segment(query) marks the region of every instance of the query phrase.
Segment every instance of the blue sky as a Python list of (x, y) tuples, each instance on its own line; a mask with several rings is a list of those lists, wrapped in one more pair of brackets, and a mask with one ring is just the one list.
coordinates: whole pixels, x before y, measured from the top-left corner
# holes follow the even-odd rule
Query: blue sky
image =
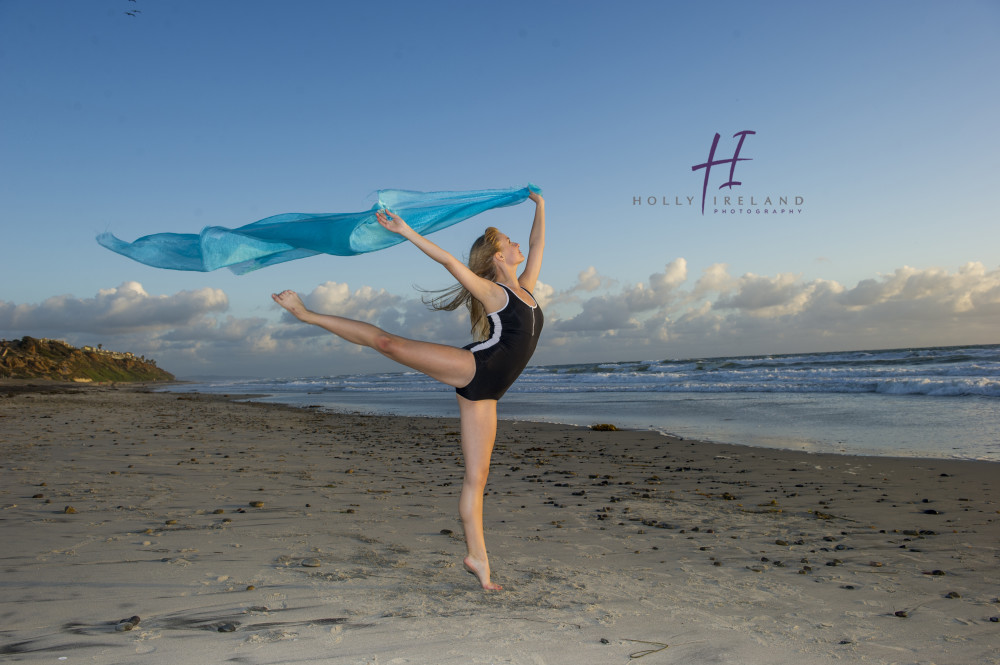
[[(157, 231), (196, 232), (206, 225), (239, 226), (280, 212), (340, 212), (367, 209), (376, 189), (452, 190), (539, 185), (546, 191), (549, 231), (540, 295), (549, 323), (535, 359), (540, 364), (1000, 342), (1000, 234), (995, 196), (1000, 133), (995, 122), (1000, 51), (1000, 5), (994, 2), (621, 2), (386, 2), (130, 0), (0, 0), (0, 208), (5, 234), (0, 276), (0, 337), (45, 336), (143, 353), (180, 376), (333, 374), (389, 369), (377, 355), (342, 345), (283, 318), (267, 294), (289, 287), (301, 291), (313, 306), (371, 320), (395, 332), (455, 344), (468, 342), (467, 326), (455, 316), (423, 311), (414, 287), (447, 287), (448, 276), (409, 245), (359, 257), (316, 257), (243, 275), (158, 271), (111, 253), (96, 244), (95, 235), (108, 230), (128, 241)], [(702, 164), (717, 132), (721, 135), (717, 158), (730, 159), (741, 130), (750, 130), (735, 173), (742, 186), (719, 191), (729, 170), (713, 168), (709, 196), (790, 197), (794, 213), (700, 211)], [(531, 218), (530, 204), (486, 214), (435, 235), (434, 240), (460, 256), (488, 223), (525, 242)]]

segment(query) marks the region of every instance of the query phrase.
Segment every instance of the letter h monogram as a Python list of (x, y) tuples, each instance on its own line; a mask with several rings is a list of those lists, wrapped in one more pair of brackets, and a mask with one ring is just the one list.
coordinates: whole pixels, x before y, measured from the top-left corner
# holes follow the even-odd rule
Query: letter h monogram
[(739, 141), (731, 159), (716, 160), (715, 155), (721, 134), (716, 133), (712, 144), (707, 162), (702, 164), (691, 166), (692, 172), (704, 168), (705, 172), (703, 187), (702, 210), (703, 215), (711, 167), (724, 164), (730, 164), (729, 180), (721, 185), (719, 189), (726, 187), (732, 188), (733, 186), (742, 184), (742, 182), (734, 180), (735, 167), (738, 161), (752, 161), (752, 158), (743, 158), (739, 157), (740, 151), (747, 135), (754, 135), (756, 131), (744, 130), (733, 135), (734, 138), (739, 136)]

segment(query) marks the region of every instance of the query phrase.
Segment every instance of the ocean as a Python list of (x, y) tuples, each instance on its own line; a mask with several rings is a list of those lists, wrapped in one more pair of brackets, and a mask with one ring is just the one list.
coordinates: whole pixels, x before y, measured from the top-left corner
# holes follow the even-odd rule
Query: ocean
[[(682, 437), (731, 444), (846, 454), (1000, 461), (1000, 345), (970, 346), (595, 363), (529, 367), (498, 405), (501, 419), (539, 421), (577, 425), (609, 423), (621, 428), (653, 430)], [(173, 385), (168, 391), (255, 395), (250, 399), (341, 412), (413, 416), (455, 417), (458, 413), (453, 390), (413, 371), (335, 376), (215, 380)]]

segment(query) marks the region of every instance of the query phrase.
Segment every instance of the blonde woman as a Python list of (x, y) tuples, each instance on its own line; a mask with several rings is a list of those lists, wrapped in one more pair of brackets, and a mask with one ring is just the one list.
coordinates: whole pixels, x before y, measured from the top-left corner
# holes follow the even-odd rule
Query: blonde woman
[[(450, 272), (459, 282), (449, 293), (432, 301), (432, 308), (450, 310), (464, 304), (469, 308), (476, 342), (463, 348), (403, 338), (367, 323), (308, 311), (295, 291), (284, 291), (271, 297), (301, 321), (318, 326), (350, 342), (372, 348), (391, 359), (456, 389), (461, 419), (461, 440), (465, 471), (459, 507), (468, 551), (463, 563), (467, 571), (475, 575), (484, 590), (498, 590), (503, 588), (492, 581), (483, 530), (483, 498), (497, 426), (497, 401), (524, 370), (535, 348), (544, 318), (532, 294), (541, 268), (545, 234), (545, 200), (536, 192), (529, 194), (536, 206), (526, 257), (518, 244), (491, 226), (472, 246), (468, 266), (413, 230), (403, 219), (388, 210), (379, 210), (376, 218), (384, 228), (405, 238)], [(519, 277), (517, 267), (524, 263)]]

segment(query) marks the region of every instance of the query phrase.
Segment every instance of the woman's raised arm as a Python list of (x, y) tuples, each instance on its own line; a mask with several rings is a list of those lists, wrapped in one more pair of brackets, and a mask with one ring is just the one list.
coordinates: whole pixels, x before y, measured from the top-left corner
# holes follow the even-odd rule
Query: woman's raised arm
[(494, 283), (475, 274), (461, 261), (448, 252), (415, 231), (401, 218), (393, 212), (384, 209), (376, 212), (377, 221), (386, 229), (407, 239), (429, 257), (446, 268), (472, 296), (481, 302), (488, 312), (500, 309), (506, 301), (506, 295), (502, 288)]
[(535, 202), (536, 208), (532, 227), (529, 237), (529, 249), (524, 268), (518, 279), (519, 285), (530, 292), (533, 292), (541, 269), (545, 240), (545, 202), (541, 195), (532, 191), (528, 196)]

